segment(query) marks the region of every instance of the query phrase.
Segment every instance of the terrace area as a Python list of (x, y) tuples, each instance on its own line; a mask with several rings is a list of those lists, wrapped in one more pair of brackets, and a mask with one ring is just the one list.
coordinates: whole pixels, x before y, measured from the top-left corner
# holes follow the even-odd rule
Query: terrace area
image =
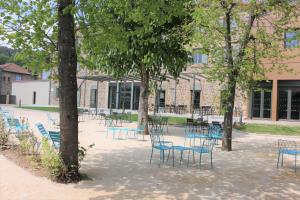
[[(278, 139), (294, 140), (300, 142), (300, 136), (278, 136), (263, 134), (250, 134), (235, 130), (233, 134), (233, 152), (227, 152), (221, 151), (220, 144), (215, 147), (213, 157), (213, 168), (211, 169), (208, 155), (204, 156), (200, 170), (198, 153), (196, 159), (196, 164), (191, 163), (187, 169), (187, 154), (184, 155), (182, 165), (179, 165), (180, 154), (175, 151), (175, 167), (172, 166), (172, 159), (164, 163), (159, 163), (159, 153), (156, 152), (150, 166), (151, 142), (149, 136), (145, 136), (145, 142), (138, 139), (113, 139), (111, 134), (107, 136), (107, 129), (104, 125), (104, 121), (84, 117), (79, 124), (79, 137), (80, 145), (85, 146), (95, 144), (94, 148), (90, 149), (83, 163), (80, 171), (91, 179), (84, 180), (77, 184), (70, 184), (66, 185), (55, 183), (44, 177), (35, 176), (34, 173), (20, 167), (0, 154), (0, 199), (38, 199), (42, 197), (46, 199), (163, 199), (294, 199), (300, 198), (300, 180), (299, 171), (294, 172), (293, 158), (286, 157), (283, 168), (276, 168), (277, 156), (277, 143)], [(4, 107), (16, 117), (28, 117), (30, 127), (37, 137), (41, 137), (34, 125), (38, 122), (43, 123), (47, 129), (54, 129), (48, 123), (47, 112), (9, 107)], [(185, 139), (183, 126), (170, 126), (165, 136), (166, 140), (171, 141), (176, 145), (183, 145)], [(136, 127), (135, 122), (122, 124), (123, 127)], [(54, 117), (58, 117), (58, 113), (51, 113)]]

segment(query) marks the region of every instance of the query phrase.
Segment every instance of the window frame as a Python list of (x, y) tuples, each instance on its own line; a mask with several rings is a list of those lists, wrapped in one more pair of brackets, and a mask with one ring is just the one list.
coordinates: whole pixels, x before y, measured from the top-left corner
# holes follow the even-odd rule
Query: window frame
[(22, 79), (22, 75), (20, 74), (16, 74), (15, 79), (17, 81), (21, 81)]
[[(286, 49), (290, 49), (299, 47), (299, 41), (300, 43), (299, 39), (300, 29), (296, 28), (298, 29), (286, 30), (284, 33), (284, 48)], [(295, 38), (290, 38), (289, 37), (290, 41), (287, 41), (288, 37), (287, 36), (288, 33), (296, 33), (294, 37)], [(295, 40), (297, 43), (294, 47), (293, 43)]]

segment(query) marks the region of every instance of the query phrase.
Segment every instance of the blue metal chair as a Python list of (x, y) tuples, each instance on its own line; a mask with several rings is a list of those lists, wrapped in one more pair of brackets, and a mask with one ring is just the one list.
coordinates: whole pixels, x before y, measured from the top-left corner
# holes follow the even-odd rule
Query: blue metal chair
[(208, 133), (209, 137), (210, 137), (216, 140), (216, 144), (218, 144), (218, 141), (223, 139), (223, 134), (222, 127), (220, 125), (212, 124), (214, 125), (210, 125), (208, 129)]
[(278, 141), (278, 153), (277, 168), (279, 167), (280, 157), (281, 159), (281, 166), (283, 166), (284, 154), (292, 156), (294, 156), (294, 169), (296, 173), (297, 163), (297, 155), (300, 154), (300, 150), (297, 147), (297, 145), (295, 141), (281, 140), (280, 138)]
[(199, 138), (200, 142), (200, 145), (198, 146), (192, 146), (190, 152), (189, 150), (188, 159), (187, 167), (189, 164), (189, 159), (191, 150), (193, 153), (193, 158), (195, 162), (194, 154), (195, 156), (195, 153), (199, 153), (200, 157), (199, 162), (199, 168), (201, 169), (202, 156), (203, 154), (207, 154), (210, 155), (210, 164), (212, 169), (212, 166), (213, 150), (215, 143), (215, 139), (211, 137), (207, 137), (203, 138)]
[[(179, 151), (180, 153), (180, 165), (181, 165), (183, 158), (183, 153), (186, 151), (190, 151), (193, 149), (191, 147), (183, 146), (173, 146), (173, 152), (176, 151)], [(174, 153), (173, 153), (173, 157), (174, 157)], [(172, 159), (174, 160), (174, 158)]]
[(39, 123), (35, 124), (35, 125), (39, 131), (40, 134), (44, 137), (48, 139), (50, 139), (49, 133), (48, 133), (42, 123)]
[[(168, 151), (168, 157), (169, 159), (170, 152), (172, 149), (173, 161), (173, 168), (174, 166), (174, 151), (173, 144), (171, 143), (165, 143), (163, 139), (162, 134), (160, 130), (158, 130), (158, 131), (153, 129), (151, 130), (150, 131), (151, 145), (152, 147), (150, 159), (150, 163), (151, 165), (154, 150), (158, 150), (160, 153), (160, 164), (162, 160), (163, 163), (165, 159), (165, 151)], [(169, 145), (166, 145), (167, 144)], [(168, 159), (167, 160), (168, 162)]]
[(119, 127), (116, 127), (115, 121), (113, 119), (106, 117), (105, 121), (106, 121), (105, 123), (107, 127), (107, 138), (110, 132), (111, 134), (112, 132), (113, 138), (114, 140), (116, 132), (119, 130)]
[(61, 132), (53, 131), (47, 131), (49, 132), (49, 136), (52, 142), (55, 149), (59, 149), (60, 145), (61, 138), (60, 133)]
[(133, 137), (136, 138), (138, 138), (138, 135), (142, 134), (143, 136), (143, 140), (144, 138), (145, 125), (143, 124), (141, 124), (136, 127), (138, 128), (134, 128), (128, 129), (130, 130), (128, 131), (133, 133)]
[(24, 124), (26, 123), (22, 124), (20, 123), (19, 119), (13, 118), (7, 118), (7, 121), (9, 130), (13, 132), (14, 133), (21, 133), (28, 130), (29, 128), (28, 124)]
[(52, 144), (55, 149), (59, 149), (60, 143), (61, 138), (60, 133), (59, 131), (47, 131), (43, 125), (42, 123), (37, 123), (36, 126), (42, 136), (46, 138), (52, 142)]

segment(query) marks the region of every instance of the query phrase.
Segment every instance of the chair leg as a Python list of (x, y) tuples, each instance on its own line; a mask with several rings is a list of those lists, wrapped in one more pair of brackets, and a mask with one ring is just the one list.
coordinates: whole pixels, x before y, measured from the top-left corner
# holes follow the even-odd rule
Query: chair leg
[(277, 164), (277, 169), (279, 167), (279, 163), (281, 154), (279, 151), (278, 155)]
[(174, 149), (172, 149), (172, 153), (173, 161), (173, 169), (174, 167), (174, 158), (175, 160), (174, 155)]
[(295, 171), (296, 173), (297, 164), (296, 166), (297, 159), (297, 155), (295, 155)]
[(153, 147), (151, 151), (150, 162), (150, 166), (151, 164), (153, 153)]
[(202, 153), (200, 153), (199, 168), (200, 169), (201, 169), (201, 165), (202, 157)]
[(195, 158), (195, 154), (193, 150), (193, 163), (195, 164), (196, 163)]
[(282, 154), (281, 158), (282, 156), (281, 161), (281, 167), (283, 167), (283, 152)]
[(162, 154), (163, 162), (164, 164), (164, 159), (165, 155), (164, 154), (164, 150), (162, 150)]
[(160, 150), (160, 159), (159, 166), (160, 166), (162, 158), (162, 150)]
[(167, 159), (167, 163), (169, 159), (170, 151), (171, 149), (169, 149)]
[(180, 160), (180, 167), (181, 165), (181, 164), (183, 156), (183, 151), (181, 151)]
[(213, 167), (212, 158), (212, 151), (211, 153), (211, 157), (210, 155), (211, 159), (211, 169)]
[(188, 169), (189, 163), (190, 151), (192, 150), (189, 150), (188, 155), (187, 167)]

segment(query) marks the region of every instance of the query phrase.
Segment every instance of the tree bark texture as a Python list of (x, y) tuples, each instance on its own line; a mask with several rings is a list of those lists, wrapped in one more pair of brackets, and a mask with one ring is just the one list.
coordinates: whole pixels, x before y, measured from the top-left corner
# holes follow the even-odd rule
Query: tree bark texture
[(139, 105), (138, 120), (138, 124), (144, 124), (145, 126), (145, 134), (149, 134), (148, 127), (148, 105), (149, 87), (149, 80), (150, 80), (149, 76), (149, 72), (146, 70), (141, 72), (141, 85), (140, 90)]
[[(58, 0), (58, 26), (59, 30), (58, 35), (58, 52), (59, 89), (60, 123), (60, 130), (61, 138), (60, 151), (62, 159), (67, 167), (69, 175), (73, 182), (79, 180), (78, 165), (78, 121), (77, 98), (77, 80), (76, 75), (77, 59), (75, 41), (74, 23), (74, 19), (70, 9), (74, 4), (73, 0)], [(66, 9), (69, 9), (67, 12)]]
[(230, 74), (228, 74), (228, 78), (226, 88), (225, 108), (224, 121), (224, 134), (222, 142), (222, 149), (227, 151), (231, 151), (232, 149), (232, 131), (233, 113), (235, 98), (236, 80), (235, 78), (236, 70), (234, 65), (232, 48), (231, 27), (231, 11), (233, 7), (232, 5), (227, 11), (225, 17), (226, 31), (225, 38), (226, 52), (227, 67), (231, 69)]

